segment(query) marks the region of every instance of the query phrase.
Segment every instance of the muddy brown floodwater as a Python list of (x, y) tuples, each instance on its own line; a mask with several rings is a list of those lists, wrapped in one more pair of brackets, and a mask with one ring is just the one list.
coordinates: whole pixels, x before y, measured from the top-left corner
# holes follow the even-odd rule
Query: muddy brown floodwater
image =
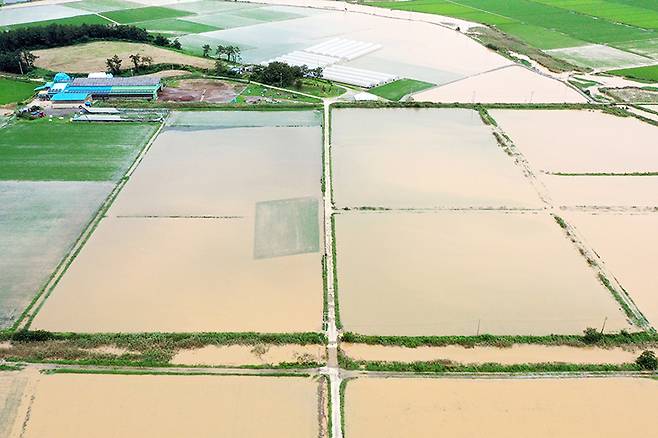
[(149, 376), (70, 374), (35, 375), (22, 396), (26, 402), (17, 412), (13, 437), (35, 438), (40, 437), (62, 438), (151, 436), (164, 437), (269, 437), (302, 438), (317, 437), (319, 432), (318, 401), (318, 382), (309, 378), (237, 376)]
[(339, 214), (336, 219), (337, 269), (341, 319), (346, 330), (364, 334), (381, 335), (474, 335), (478, 333), (543, 335), (581, 333), (586, 327), (601, 327), (607, 317), (607, 330), (630, 329), (625, 317), (613, 298), (549, 214), (542, 212), (460, 211), (419, 213), (387, 212), (352, 212)]
[(498, 145), (490, 129), (484, 124), (476, 111), (461, 109), (340, 109), (332, 112), (332, 168), (336, 204), (340, 207), (374, 206), (396, 208), (418, 208), (521, 207), (541, 207), (539, 198), (514, 162)]
[(275, 365), (285, 362), (291, 363), (298, 362), (313, 362), (320, 363), (326, 361), (326, 347), (319, 345), (289, 345), (237, 345), (217, 346), (211, 345), (196, 349), (180, 350), (172, 359), (170, 363), (180, 365), (203, 365), (214, 366), (218, 365), (235, 366), (259, 364), (258, 365), (268, 364)]
[(630, 172), (658, 172), (658, 148), (656, 144), (658, 128), (632, 117), (622, 117), (591, 110), (492, 110), (490, 113), (535, 169), (550, 172), (574, 173), (599, 172), (625, 173)]
[(658, 380), (645, 378), (559, 379), (499, 379), (362, 378), (347, 382), (345, 397), (345, 435), (351, 438), (397, 438), (403, 436), (421, 438), (444, 436), (455, 438), (469, 438), (478, 437), (499, 438), (531, 436), (535, 438), (615, 438), (623, 436), (649, 436), (656, 431), (655, 408), (658, 403)]
[(658, 271), (655, 266), (658, 259), (658, 213), (632, 214), (568, 212), (564, 215), (569, 221), (584, 237), (590, 247), (594, 249), (631, 297), (640, 310), (654, 327), (658, 327)]
[(322, 270), (320, 253), (311, 253), (255, 260), (253, 253), (254, 225), (252, 220), (240, 219), (106, 218), (101, 223), (61, 280), (34, 321), (33, 327), (57, 331), (94, 332), (190, 332), (200, 331), (221, 332), (296, 332), (320, 330), (322, 318)]

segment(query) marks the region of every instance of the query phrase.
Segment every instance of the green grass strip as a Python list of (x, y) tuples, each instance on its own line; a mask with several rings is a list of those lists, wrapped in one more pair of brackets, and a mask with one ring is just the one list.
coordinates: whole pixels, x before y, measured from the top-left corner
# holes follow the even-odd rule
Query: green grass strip
[(393, 101), (398, 101), (403, 97), (435, 86), (435, 84), (412, 79), (398, 79), (398, 80), (372, 88), (368, 90), (369, 93)]

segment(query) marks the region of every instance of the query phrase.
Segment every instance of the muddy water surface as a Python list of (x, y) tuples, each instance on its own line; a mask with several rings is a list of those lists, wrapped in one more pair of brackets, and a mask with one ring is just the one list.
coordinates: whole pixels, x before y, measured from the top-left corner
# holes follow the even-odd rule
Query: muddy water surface
[(284, 362), (324, 362), (326, 347), (319, 345), (289, 345), (237, 345), (217, 346), (211, 345), (196, 349), (181, 350), (171, 359), (171, 364), (188, 365), (223, 365), (236, 366), (256, 364), (260, 365), (267, 364), (275, 365)]
[(649, 207), (658, 206), (658, 176), (559, 176), (542, 174), (540, 178), (547, 188), (554, 205), (565, 206), (593, 206), (616, 207)]
[(564, 215), (584, 237), (588, 244), (597, 252), (604, 262), (631, 297), (640, 310), (654, 327), (658, 327), (658, 272), (656, 265), (658, 258), (658, 214), (654, 213), (642, 214), (617, 214), (611, 213), (597, 214), (570, 212)]
[(256, 437), (261, 436), (295, 438), (317, 437), (319, 428), (317, 406), (318, 383), (308, 378), (230, 376), (137, 376), (115, 375), (60, 375), (39, 376), (33, 392), (24, 396), (33, 398), (29, 414), (25, 420), (25, 430), (20, 436), (25, 438), (52, 437), (80, 438), (93, 436), (99, 438), (139, 436), (176, 437)]
[(538, 197), (519, 169), (497, 144), (489, 128), (483, 124), (478, 113), (472, 110), (456, 109), (341, 109), (332, 112), (332, 149), (334, 193), (337, 205), (350, 207), (375, 206), (396, 208), (467, 207), (536, 207), (540, 205)]
[(595, 274), (550, 215), (544, 213), (458, 212), (418, 213), (402, 212), (360, 213), (354, 212), (339, 214), (336, 219), (337, 267), (341, 318), (346, 330), (366, 334), (391, 335), (474, 335), (478, 333), (536, 335), (580, 333), (587, 327), (599, 327), (607, 316), (609, 330), (629, 328), (624, 315), (608, 291), (598, 281)]
[(236, 331), (287, 332), (315, 331), (320, 329), (322, 316), (322, 291), (321, 256), (317, 253), (262, 259), (253, 259), (254, 221), (238, 219), (106, 218), (101, 223), (46, 302), (34, 322), (34, 327), (58, 331), (93, 332), (151, 332)]
[(658, 172), (658, 127), (643, 122), (633, 117), (619, 117), (597, 111), (585, 110), (493, 110), (489, 113), (497, 120), (498, 124), (510, 137), (535, 169), (551, 172), (579, 173), (588, 172), (611, 172), (615, 173), (636, 172)]
[(531, 436), (537, 438), (614, 438), (622, 436), (641, 436), (655, 430), (655, 407), (658, 403), (658, 381), (650, 379), (616, 378), (594, 379), (492, 379), (488, 380), (468, 379), (391, 379), (364, 378), (348, 382), (345, 397), (345, 433), (351, 438), (377, 437), (381, 438), (406, 436), (420, 438), (442, 436), (457, 438), (485, 437), (498, 438)]

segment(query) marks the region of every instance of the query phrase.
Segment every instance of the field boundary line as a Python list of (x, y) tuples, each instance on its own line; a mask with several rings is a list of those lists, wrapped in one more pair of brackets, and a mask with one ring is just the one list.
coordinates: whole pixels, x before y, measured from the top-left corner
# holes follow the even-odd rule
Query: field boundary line
[(116, 25), (120, 25), (122, 24), (105, 16), (97, 12), (93, 14), (108, 21)]
[(25, 311), (21, 318), (15, 325), (14, 329), (29, 329), (34, 319), (43, 306), (45, 302), (93, 233), (100, 222), (103, 218), (122, 189), (128, 181), (130, 176), (141, 162), (144, 157), (153, 144), (165, 125), (163, 121), (158, 128), (141, 150), (129, 168), (119, 180), (113, 189), (99, 208), (94, 216), (89, 222), (71, 249), (64, 257), (45, 285)]

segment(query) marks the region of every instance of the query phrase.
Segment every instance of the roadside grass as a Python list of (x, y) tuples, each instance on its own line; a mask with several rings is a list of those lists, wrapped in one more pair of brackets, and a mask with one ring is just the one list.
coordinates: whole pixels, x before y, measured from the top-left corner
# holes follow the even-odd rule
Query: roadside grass
[(192, 13), (170, 8), (155, 6), (147, 6), (147, 7), (119, 10), (102, 13), (101, 15), (121, 24), (127, 24), (138, 23), (146, 21), (180, 17), (192, 15)]
[(348, 370), (358, 370), (380, 372), (438, 373), (517, 373), (560, 372), (603, 372), (642, 371), (641, 367), (634, 363), (622, 364), (579, 364), (557, 363), (531, 363), (506, 365), (495, 363), (474, 364), (466, 365), (449, 361), (409, 362), (411, 363), (399, 362), (353, 360), (341, 353), (339, 357), (339, 362), (342, 367)]
[(0, 27), (0, 30), (10, 30), (29, 27), (45, 26), (53, 24), (64, 25), (74, 25), (93, 24), (108, 25), (113, 23), (111, 21), (94, 14), (87, 15), (82, 15), (71, 17), (47, 20), (16, 24)]
[(368, 92), (377, 96), (394, 101), (398, 101), (406, 95), (424, 90), (435, 86), (435, 84), (412, 79), (398, 79), (398, 80), (369, 89)]
[(335, 214), (332, 214), (331, 219), (332, 250), (333, 270), (333, 291), (334, 297), (335, 319), (335, 324), (337, 329), (340, 330), (343, 328), (342, 322), (340, 316), (340, 311), (338, 293), (338, 286), (337, 263), (337, 250), (336, 233)]
[[(10, 341), (13, 346), (4, 350), (0, 347), (0, 358), (10, 362), (49, 363), (68, 365), (86, 365), (154, 367), (195, 367), (186, 365), (171, 365), (170, 361), (179, 350), (194, 349), (212, 345), (218, 346), (239, 345), (251, 346), (258, 345), (326, 345), (326, 336), (322, 333), (311, 332), (274, 334), (260, 333), (152, 333), (127, 334), (115, 333), (100, 334), (72, 333), (54, 333), (42, 331), (21, 331), (12, 333), (6, 332), (0, 336), (1, 341)], [(230, 367), (250, 369), (275, 368), (287, 369), (296, 368), (316, 368), (324, 365), (301, 357), (299, 361), (283, 362), (275, 365), (267, 364), (259, 364), (236, 366)], [(117, 354), (95, 350), (103, 347), (109, 347), (127, 350), (123, 353)]]
[(655, 65), (642, 67), (612, 70), (607, 71), (606, 73), (614, 75), (628, 78), (645, 82), (653, 83), (658, 82), (658, 64)]
[(0, 180), (61, 181), (99, 181), (118, 180), (138, 153), (149, 140), (159, 125), (153, 124), (127, 123), (110, 124), (98, 123), (76, 123), (64, 120), (42, 118), (37, 120), (27, 121), (19, 120), (3, 129), (3, 133), (0, 137)]
[(308, 378), (312, 376), (307, 373), (277, 372), (252, 374), (254, 373), (241, 373), (237, 372), (231, 373), (223, 373), (184, 371), (156, 370), (122, 369), (114, 369), (110, 368), (106, 369), (67, 368), (66, 368), (57, 368), (43, 371), (44, 374), (84, 374), (107, 375), (162, 375), (185, 376), (213, 376), (217, 377), (236, 376), (267, 377), (289, 377)]
[(0, 77), (0, 105), (4, 105), (8, 104), (21, 102), (29, 98), (34, 95), (34, 88), (39, 85), (39, 83), (4, 77)]

